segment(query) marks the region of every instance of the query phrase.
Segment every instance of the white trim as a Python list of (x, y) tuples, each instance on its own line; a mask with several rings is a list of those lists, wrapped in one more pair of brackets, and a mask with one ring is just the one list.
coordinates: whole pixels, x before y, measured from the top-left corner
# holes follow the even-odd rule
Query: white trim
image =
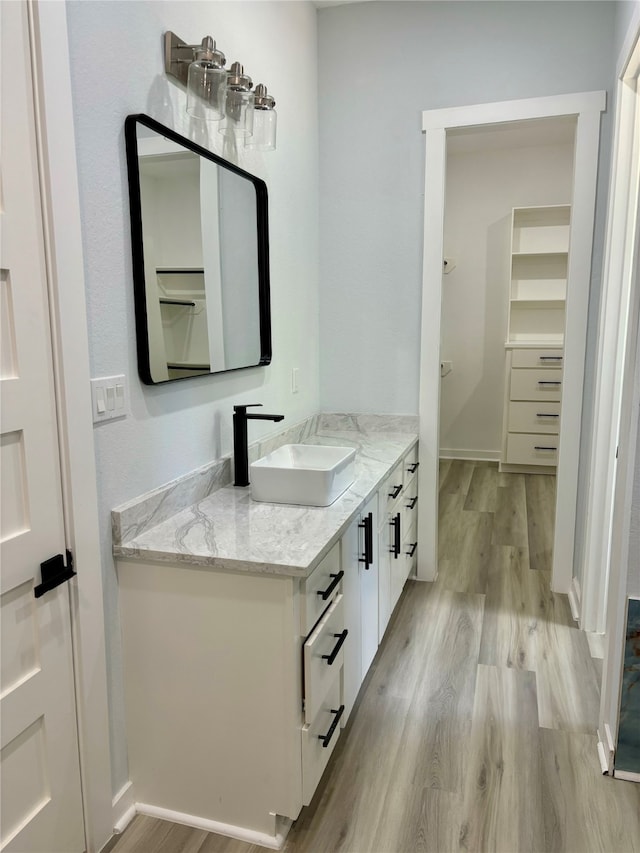
[(274, 836), (254, 831), (241, 827), (220, 822), (143, 803), (135, 803), (135, 809), (136, 813), (200, 829), (252, 844), (278, 850), (282, 849), (291, 825), (292, 821), (274, 816), (279, 829)]
[(475, 450), (463, 449), (459, 449), (441, 448), (439, 453), (440, 459), (453, 460), (457, 459), (475, 461), (492, 461), (499, 462), (501, 455), (500, 451)]
[(640, 773), (632, 772), (628, 771), (614, 770), (613, 774), (614, 778), (626, 781), (640, 783)]
[(112, 833), (111, 787), (104, 615), (93, 436), (89, 383), (90, 379), (82, 246), (65, 3), (33, 1), (34, 43), (38, 93), (37, 120), (40, 142), (48, 271), (51, 284), (52, 333), (57, 394), (67, 545), (73, 550), (77, 579), (71, 588), (72, 624), (86, 842), (89, 853), (101, 849)]
[[(602, 293), (598, 336), (593, 433), (591, 451), (590, 481), (599, 485), (591, 491), (588, 504), (582, 572), (584, 595), (580, 625), (587, 630), (604, 631), (607, 609), (607, 593), (611, 553), (614, 498), (616, 475), (616, 449), (619, 441), (620, 421), (623, 396), (623, 369), (632, 286), (633, 258), (625, 248), (633, 245), (637, 214), (640, 167), (639, 97), (635, 88), (619, 80), (617, 91), (616, 122)], [(640, 52), (636, 47), (635, 66), (628, 75), (637, 74)]]
[(581, 594), (580, 585), (577, 577), (573, 577), (570, 588), (568, 592), (568, 596), (572, 617), (574, 621), (579, 622), (580, 616), (580, 608)]
[(433, 448), (438, 448), (439, 426), (434, 423), (434, 410), (439, 411), (440, 377), (440, 341), (445, 173), (446, 165), (446, 129), (570, 115), (577, 115), (571, 238), (571, 256), (567, 287), (567, 337), (565, 346), (564, 387), (561, 415), (563, 425), (557, 471), (560, 497), (557, 501), (552, 589), (567, 593), (571, 586), (576, 518), (579, 443), (590, 274), (595, 208), (600, 113), (606, 105), (606, 92), (588, 92), (436, 110), (423, 112), (423, 128), (425, 132), (425, 195), (420, 392), (420, 500), (418, 521), (420, 542), (418, 577), (432, 581), (437, 571), (437, 458), (433, 458)]
[(438, 573), (437, 527), (438, 523), (438, 482), (440, 417), (433, 418), (434, 406), (439, 414), (440, 404), (440, 348), (442, 301), (442, 259), (444, 255), (444, 224), (446, 149), (445, 127), (431, 129), (425, 136), (426, 165), (424, 205), (430, 216), (425, 216), (425, 233), (423, 253), (423, 275), (419, 417), (419, 454), (418, 485), (420, 496), (418, 504), (418, 539), (420, 543), (416, 573), (419, 580), (434, 581)]
[(113, 832), (116, 834), (123, 832), (135, 815), (135, 803), (133, 785), (129, 780), (112, 799), (112, 816)]
[(478, 125), (570, 115), (575, 115), (592, 111), (598, 113), (606, 109), (606, 92), (602, 91), (589, 92), (506, 101), (424, 111), (422, 115), (422, 130), (449, 129)]
[(598, 730), (598, 740), (597, 744), (598, 758), (601, 766), (601, 770), (603, 775), (608, 775), (611, 773), (611, 769), (605, 747), (600, 737), (600, 734)]

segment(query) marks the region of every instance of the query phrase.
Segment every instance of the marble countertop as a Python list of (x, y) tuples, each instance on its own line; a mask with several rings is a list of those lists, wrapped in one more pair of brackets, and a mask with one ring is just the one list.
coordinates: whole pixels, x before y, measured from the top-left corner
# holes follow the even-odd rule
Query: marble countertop
[(236, 571), (300, 577), (307, 577), (345, 531), (357, 513), (400, 459), (418, 441), (415, 432), (374, 432), (367, 434), (354, 430), (323, 430), (304, 439), (304, 443), (356, 448), (356, 479), (350, 488), (329, 507), (309, 507), (255, 502), (251, 497), (251, 487), (224, 486), (158, 524), (120, 541), (114, 540), (114, 555), (118, 558), (178, 563)]

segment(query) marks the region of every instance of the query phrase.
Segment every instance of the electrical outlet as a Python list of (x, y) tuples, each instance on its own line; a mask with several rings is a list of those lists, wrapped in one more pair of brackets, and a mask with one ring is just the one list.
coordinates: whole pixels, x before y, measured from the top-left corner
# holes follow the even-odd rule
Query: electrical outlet
[(92, 412), (94, 424), (118, 418), (128, 417), (128, 392), (125, 375), (114, 376), (91, 379)]

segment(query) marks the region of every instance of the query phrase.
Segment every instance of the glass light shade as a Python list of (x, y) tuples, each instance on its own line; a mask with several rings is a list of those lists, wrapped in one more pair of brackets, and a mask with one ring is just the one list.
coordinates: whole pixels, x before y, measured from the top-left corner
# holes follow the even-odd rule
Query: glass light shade
[(273, 109), (260, 109), (256, 108), (254, 112), (253, 134), (245, 139), (245, 147), (263, 151), (275, 150), (276, 145), (277, 112)]
[(224, 134), (229, 132), (238, 137), (250, 137), (253, 132), (254, 116), (254, 91), (237, 90), (227, 87), (225, 105), (225, 116), (219, 127), (219, 132)]
[(197, 59), (189, 65), (187, 88), (187, 113), (198, 119), (208, 121), (218, 121), (223, 118), (227, 77), (225, 69), (213, 64), (209, 61)]

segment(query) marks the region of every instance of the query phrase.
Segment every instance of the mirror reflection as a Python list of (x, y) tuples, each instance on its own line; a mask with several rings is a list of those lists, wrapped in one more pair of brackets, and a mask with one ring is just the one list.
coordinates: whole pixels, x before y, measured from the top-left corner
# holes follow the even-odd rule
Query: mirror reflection
[(128, 117), (126, 128), (130, 186), (139, 366), (142, 380), (153, 384), (183, 378), (265, 364), (270, 362), (269, 292), (266, 187), (263, 182), (143, 116)]

